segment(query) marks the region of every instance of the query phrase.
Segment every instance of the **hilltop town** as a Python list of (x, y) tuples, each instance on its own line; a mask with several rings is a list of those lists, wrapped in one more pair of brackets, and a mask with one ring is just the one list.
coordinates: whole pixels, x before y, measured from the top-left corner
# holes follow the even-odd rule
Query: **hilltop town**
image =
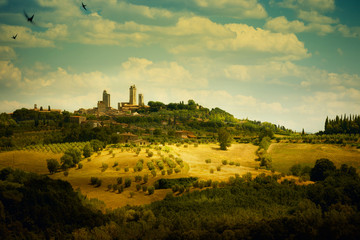
[(101, 116), (105, 115), (110, 116), (114, 116), (125, 115), (130, 114), (140, 108), (145, 108), (149, 107), (144, 104), (144, 97), (142, 93), (138, 94), (138, 101), (137, 103), (136, 92), (137, 90), (135, 85), (131, 85), (129, 89), (129, 101), (127, 102), (118, 102), (118, 104), (117, 109), (111, 107), (110, 104), (110, 95), (105, 89), (103, 92), (103, 97), (102, 101), (98, 101), (97, 103), (97, 107), (91, 108), (93, 109), (88, 109), (80, 108), (79, 110), (75, 111), (74, 110), (74, 114), (83, 115), (92, 115)]

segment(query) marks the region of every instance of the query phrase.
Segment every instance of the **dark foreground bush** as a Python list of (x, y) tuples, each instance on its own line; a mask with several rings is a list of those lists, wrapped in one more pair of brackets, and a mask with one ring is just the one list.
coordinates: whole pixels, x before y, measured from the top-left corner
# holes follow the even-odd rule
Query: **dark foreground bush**
[(0, 207), (2, 220), (0, 222), (0, 239), (34, 239), (56, 238), (60, 239), (71, 238), (69, 234), (75, 229), (84, 227), (91, 228), (105, 224), (105, 216), (100, 212), (95, 212), (83, 206), (78, 193), (74, 192), (71, 185), (67, 182), (60, 180), (54, 180), (44, 176), (7, 168), (0, 171)]

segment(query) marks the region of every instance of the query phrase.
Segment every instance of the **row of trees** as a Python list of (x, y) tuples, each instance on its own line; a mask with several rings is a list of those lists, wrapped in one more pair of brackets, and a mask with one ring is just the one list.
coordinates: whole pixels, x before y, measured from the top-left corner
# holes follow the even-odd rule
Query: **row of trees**
[(360, 116), (358, 115), (352, 115), (346, 116), (346, 114), (345, 113), (343, 117), (342, 114), (339, 118), (338, 114), (334, 119), (330, 119), (327, 117), (325, 121), (325, 129), (324, 133), (327, 134), (360, 134)]

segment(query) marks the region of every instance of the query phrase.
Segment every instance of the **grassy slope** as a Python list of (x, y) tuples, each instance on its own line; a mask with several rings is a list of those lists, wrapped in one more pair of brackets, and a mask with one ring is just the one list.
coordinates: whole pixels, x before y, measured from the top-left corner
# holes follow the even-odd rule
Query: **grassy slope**
[[(157, 168), (157, 175), (154, 179), (151, 175), (145, 163), (151, 159), (156, 159), (160, 158), (155, 150), (152, 158), (147, 157), (144, 148), (138, 157), (134, 152), (121, 152), (119, 148), (114, 150), (115, 155), (114, 159), (108, 151), (103, 151), (100, 156), (93, 154), (89, 163), (86, 159), (82, 161), (83, 165), (83, 169), (70, 169), (67, 178), (60, 172), (50, 176), (53, 178), (59, 178), (69, 181), (72, 185), (74, 189), (80, 188), (82, 193), (86, 195), (90, 198), (97, 198), (105, 202), (107, 207), (114, 208), (124, 206), (127, 204), (134, 205), (148, 204), (154, 201), (163, 199), (170, 190), (156, 190), (154, 194), (149, 196), (141, 191), (136, 191), (136, 183), (133, 182), (131, 187), (127, 189), (121, 194), (107, 191), (107, 184), (115, 184), (118, 177), (131, 177), (133, 181), (136, 175), (144, 176), (144, 174), (149, 174), (149, 179), (148, 186), (152, 185), (157, 179), (164, 178), (174, 178), (194, 176), (205, 180), (209, 179), (221, 181), (227, 179), (235, 174), (241, 175), (250, 171), (254, 176), (266, 170), (257, 170), (253, 169), (258, 166), (258, 162), (253, 161), (256, 157), (255, 152), (258, 147), (250, 144), (233, 144), (228, 151), (220, 151), (217, 145), (213, 144), (196, 146), (190, 145), (186, 148), (182, 146), (178, 147), (172, 145), (170, 154), (181, 157), (186, 165), (180, 173), (162, 176), (160, 171)], [(313, 166), (316, 160), (320, 158), (328, 158), (333, 161), (339, 167), (342, 162), (360, 168), (360, 150), (352, 149), (330, 145), (296, 144), (275, 143), (270, 146), (269, 151), (273, 159), (273, 165), (277, 171), (287, 172), (290, 166), (296, 163), (301, 163)], [(19, 151), (9, 152), (0, 153), (0, 168), (9, 166), (19, 168), (24, 170), (43, 174), (47, 174), (46, 159), (51, 158), (55, 158), (60, 159), (61, 154), (42, 153)], [(216, 171), (216, 167), (219, 166), (224, 159), (236, 162), (240, 162), (240, 167), (227, 165), (222, 167), (220, 172)], [(144, 171), (134, 173), (133, 168), (139, 159), (144, 159)], [(96, 188), (89, 184), (91, 177), (99, 177), (102, 181), (102, 186)], [(101, 170), (102, 163), (107, 163), (109, 167), (104, 173)], [(118, 163), (119, 171), (112, 167), (116, 160)], [(210, 164), (205, 163), (205, 159), (212, 159)], [(134, 196), (130, 199), (129, 192), (135, 192)], [(130, 168), (129, 172), (124, 171), (125, 166)], [(210, 173), (210, 168), (214, 168), (214, 174)], [(161, 152), (165, 157), (168, 153)]]
[(272, 157), (273, 164), (274, 170), (286, 173), (292, 165), (297, 164), (307, 165), (313, 167), (316, 160), (322, 158), (326, 158), (334, 162), (334, 164), (338, 167), (342, 164), (347, 164), (352, 166), (360, 170), (360, 150), (355, 148), (326, 144), (305, 144), (301, 143), (297, 144), (291, 143), (274, 143), (269, 147), (268, 151)]

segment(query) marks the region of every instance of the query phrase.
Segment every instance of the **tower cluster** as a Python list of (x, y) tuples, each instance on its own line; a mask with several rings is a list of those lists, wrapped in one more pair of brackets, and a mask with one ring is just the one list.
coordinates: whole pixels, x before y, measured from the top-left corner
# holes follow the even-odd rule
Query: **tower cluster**
[(73, 113), (80, 114), (87, 114), (108, 115), (112, 115), (112, 116), (128, 114), (129, 113), (135, 111), (141, 107), (147, 107), (144, 103), (144, 98), (143, 94), (138, 94), (138, 97), (136, 92), (137, 90), (135, 85), (131, 85), (129, 89), (129, 101), (127, 102), (119, 102), (117, 108), (117, 109), (111, 107), (110, 96), (110, 94), (105, 90), (103, 91), (102, 100), (97, 102), (97, 107), (96, 107), (92, 109), (85, 109), (81, 108), (78, 110)]
[(129, 89), (129, 102), (119, 102), (118, 105), (118, 110), (121, 111), (133, 110), (138, 108), (141, 107), (145, 106), (143, 94), (139, 94), (138, 97), (138, 102), (137, 104), (136, 90), (137, 90), (135, 85), (131, 85)]

